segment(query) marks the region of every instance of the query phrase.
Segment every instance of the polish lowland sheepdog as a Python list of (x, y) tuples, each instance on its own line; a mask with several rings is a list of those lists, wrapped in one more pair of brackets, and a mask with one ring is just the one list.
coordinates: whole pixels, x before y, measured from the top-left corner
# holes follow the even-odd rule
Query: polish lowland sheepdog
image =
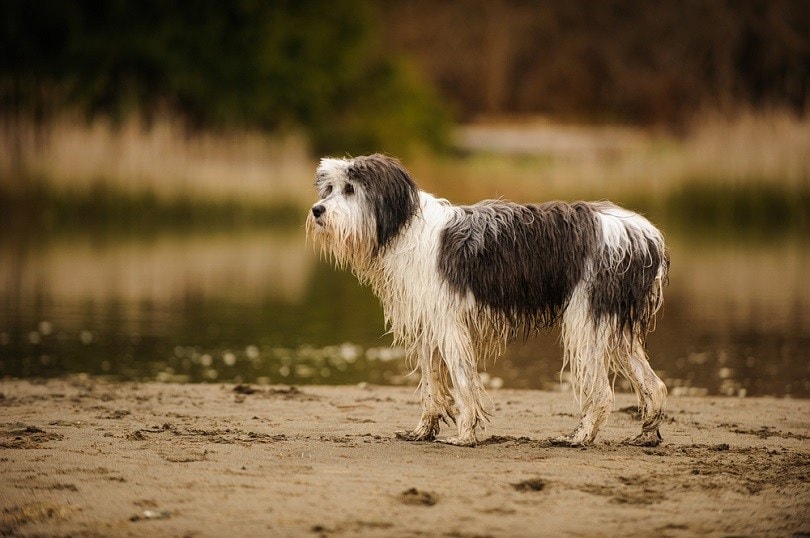
[(386, 321), (397, 344), (404, 346), (419, 365), (422, 415), (414, 429), (396, 434), (406, 440), (435, 440), (442, 422), (455, 421), (458, 434), (439, 441), (460, 445), (476, 444), (476, 427), (489, 418), (484, 405), (485, 392), (477, 370), (478, 363), (497, 358), (511, 339), (560, 322), (565, 363), (570, 367), (574, 392), (582, 411), (579, 424), (572, 433), (552, 440), (556, 444), (577, 446), (591, 443), (613, 407), (612, 374), (627, 377), (637, 395), (643, 419), (642, 433), (629, 442), (638, 445), (657, 445), (667, 390), (650, 366), (645, 349), (645, 336), (653, 327), (667, 275), (668, 256), (661, 233), (646, 218), (607, 202), (552, 202), (522, 205), (496, 200), (460, 207), (418, 189), (408, 171), (394, 158), (378, 154), (347, 159), (321, 159), (315, 183), (320, 199), (313, 205), (307, 219), (308, 234), (339, 267), (349, 267), (362, 283), (368, 283), (382, 302)]

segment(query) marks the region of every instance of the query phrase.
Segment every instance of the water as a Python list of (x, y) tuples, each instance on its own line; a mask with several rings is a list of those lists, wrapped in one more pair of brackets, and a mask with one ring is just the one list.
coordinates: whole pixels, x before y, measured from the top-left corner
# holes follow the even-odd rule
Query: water
[[(305, 244), (303, 229), (221, 233), (165, 233), (147, 237), (101, 238), (72, 235), (25, 241), (4, 240), (0, 246), (0, 376), (39, 378), (80, 372), (120, 379), (304, 384), (309, 383), (355, 383), (414, 384), (418, 382), (401, 350), (391, 348), (377, 300), (348, 273), (333, 270)], [(673, 393), (694, 394), (810, 396), (810, 294), (803, 278), (810, 259), (809, 248), (798, 238), (778, 238), (753, 244), (724, 240), (695, 242), (687, 233), (668, 235), (673, 263), (662, 317), (648, 341), (653, 365)], [(485, 367), (485, 381), (492, 387), (565, 389), (567, 376), (560, 374), (560, 350), (554, 332), (511, 345), (505, 357)], [(628, 388), (620, 379), (616, 386)]]

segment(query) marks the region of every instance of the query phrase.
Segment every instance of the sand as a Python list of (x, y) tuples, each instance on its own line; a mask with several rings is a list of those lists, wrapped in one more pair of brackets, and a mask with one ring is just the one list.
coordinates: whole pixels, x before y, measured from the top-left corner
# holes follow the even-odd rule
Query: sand
[(231, 385), (117, 383), (72, 376), (58, 381), (0, 381), (0, 534), (28, 536), (467, 536), (804, 535), (810, 534), (810, 402), (806, 400), (671, 397), (661, 447), (640, 449), (622, 443), (638, 431), (632, 395), (618, 394), (615, 411), (593, 447), (575, 449), (550, 446), (546, 439), (572, 429), (577, 418), (570, 393), (505, 390), (491, 392), (495, 416), (475, 448), (397, 441), (392, 432), (415, 425), (420, 410), (412, 388), (374, 387), (238, 387)]

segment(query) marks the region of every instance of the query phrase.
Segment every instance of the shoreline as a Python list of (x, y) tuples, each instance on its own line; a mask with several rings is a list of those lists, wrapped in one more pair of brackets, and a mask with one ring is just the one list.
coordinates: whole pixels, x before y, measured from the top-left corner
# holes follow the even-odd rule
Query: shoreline
[(614, 411), (593, 446), (582, 449), (551, 447), (547, 439), (571, 430), (577, 423), (572, 394), (531, 390), (492, 390), (493, 418), (474, 449), (432, 443), (411, 443), (395, 440), (393, 431), (413, 427), (419, 415), (418, 397), (411, 388), (372, 386), (239, 387), (223, 385), (111, 382), (76, 376), (48, 381), (0, 380), (0, 534), (27, 536), (129, 536), (149, 534), (188, 536), (261, 535), (294, 536), (416, 536), (657, 535), (804, 535), (810, 531), (810, 400), (764, 398), (670, 397), (659, 448), (637, 448), (622, 443), (639, 432), (633, 395), (617, 393)]

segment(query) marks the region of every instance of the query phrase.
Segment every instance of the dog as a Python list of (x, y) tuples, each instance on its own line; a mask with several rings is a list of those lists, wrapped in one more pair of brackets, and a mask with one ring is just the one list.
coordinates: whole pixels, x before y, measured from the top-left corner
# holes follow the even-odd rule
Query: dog
[[(381, 301), (386, 321), (396, 344), (404, 346), (420, 372), (421, 417), (413, 430), (396, 433), (397, 437), (413, 441), (436, 441), (468, 447), (477, 444), (476, 428), (489, 420), (477, 364), (497, 358), (512, 339), (560, 323), (564, 368), (569, 365), (575, 396), (581, 410), (580, 424), (570, 433), (550, 440), (554, 445), (579, 446), (591, 444), (613, 408), (612, 373), (627, 377), (637, 395), (643, 423), (641, 434), (627, 442), (641, 446), (659, 445), (667, 388), (649, 365), (645, 342), (663, 300), (669, 260), (662, 233), (642, 216), (607, 202), (552, 202), (522, 205), (496, 199), (460, 207), (421, 190), (400, 161), (384, 154), (341, 159), (323, 158), (317, 168), (315, 185), (319, 198), (307, 215), (307, 234), (338, 267), (349, 267), (362, 284), (369, 284)], [(456, 436), (439, 439), (440, 422), (457, 424)]]

